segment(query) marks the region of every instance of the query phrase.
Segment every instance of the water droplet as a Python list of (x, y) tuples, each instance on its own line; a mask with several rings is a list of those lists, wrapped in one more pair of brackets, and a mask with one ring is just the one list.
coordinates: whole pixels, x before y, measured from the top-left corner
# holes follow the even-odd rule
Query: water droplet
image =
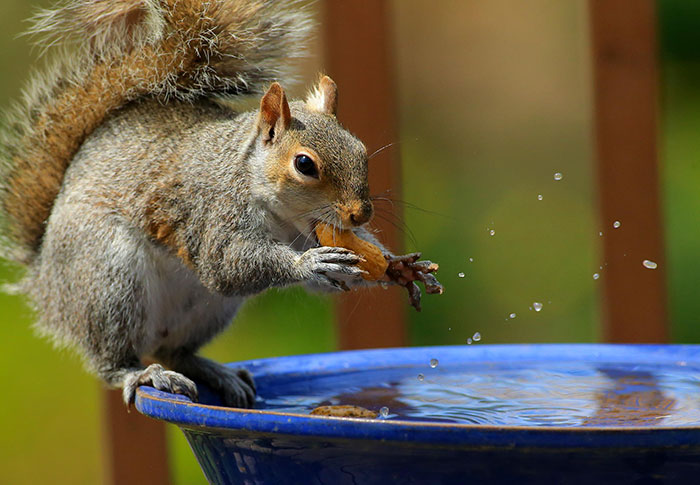
[(543, 307), (543, 304), (539, 302), (534, 302), (533, 305), (534, 310), (537, 312), (541, 311)]
[(437, 367), (439, 362), (438, 359), (433, 358), (433, 359), (430, 360), (430, 366), (431, 368), (435, 368)]
[(644, 260), (642, 263), (644, 267), (645, 267), (649, 269), (657, 269), (658, 266), (656, 262), (649, 260)]
[(510, 319), (512, 319), (516, 318), (516, 313), (512, 313), (509, 315)]
[(593, 275), (593, 279), (595, 280), (599, 279), (600, 275), (598, 273), (594, 273)]
[(469, 259), (469, 262), (473, 262), (473, 258), (471, 256)]
[(463, 278), (465, 277), (465, 273), (461, 272), (459, 274), (458, 272), (458, 276), (459, 278)]
[(541, 201), (543, 200), (543, 195), (541, 194), (540, 193), (537, 197), (538, 200)]
[(472, 338), (468, 338), (467, 340), (467, 344), (470, 345), (472, 344)]
[(450, 331), (453, 329), (450, 327), (448, 327), (448, 330)]
[(563, 176), (563, 174), (558, 172), (554, 174), (554, 180), (558, 181), (562, 180)]
[(494, 236), (495, 235), (495, 231), (494, 229), (490, 229), (489, 232), (490, 236)]
[(381, 418), (387, 418), (389, 414), (389, 408), (385, 406), (380, 408), (379, 413)]
[(621, 222), (619, 221), (614, 221), (613, 226), (615, 228), (619, 228), (621, 226)]
[(599, 232), (599, 236), (602, 237), (603, 236), (603, 232), (601, 232), (603, 231)]
[(421, 373), (420, 372), (417, 376), (418, 381), (423, 382), (424, 380), (424, 375)]
[(477, 342), (481, 340), (481, 334), (478, 332), (476, 332), (473, 336), (473, 341)]

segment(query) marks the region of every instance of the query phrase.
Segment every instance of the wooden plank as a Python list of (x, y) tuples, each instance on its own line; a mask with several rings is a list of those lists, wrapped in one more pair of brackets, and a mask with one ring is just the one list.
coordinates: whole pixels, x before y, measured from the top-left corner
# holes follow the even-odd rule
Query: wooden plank
[[(654, 0), (590, 0), (589, 8), (591, 25), (595, 102), (595, 133), (597, 148), (600, 208), (604, 230), (603, 244), (604, 258), (607, 265), (601, 279), (603, 287), (604, 338), (611, 342), (666, 342), (668, 335), (662, 215), (660, 205), (660, 189), (657, 139), (658, 81), (656, 30), (657, 24)], [(643, 267), (644, 259), (658, 263), (658, 268), (653, 270)], [(620, 228), (613, 229), (613, 221), (620, 221)]]
[[(323, 29), (325, 64), (327, 72), (337, 83), (339, 90), (338, 119), (365, 143), (370, 153), (388, 144), (397, 142), (396, 96), (391, 51), (391, 31), (389, 2), (384, 0), (349, 1), (345, 0), (326, 0), (323, 5)], [(385, 291), (375, 289), (353, 292), (342, 296), (337, 307), (340, 348), (347, 349), (399, 346), (407, 343), (405, 323), (406, 297), (401, 288), (392, 288)], [(386, 150), (370, 161), (370, 187), (373, 195), (388, 193), (389, 198), (400, 199), (400, 166), (398, 149), (394, 147)], [(403, 238), (395, 226), (376, 216), (372, 225), (380, 230), (380, 240), (395, 252), (401, 252)], [(392, 209), (396, 216), (402, 217), (399, 203), (393, 207), (384, 205), (385, 209)]]
[(120, 390), (109, 390), (105, 389), (101, 391), (102, 405), (102, 430), (104, 457), (103, 477), (105, 485), (167, 485), (171, 484), (168, 461), (165, 424), (142, 415), (133, 409), (128, 413), (122, 399)]

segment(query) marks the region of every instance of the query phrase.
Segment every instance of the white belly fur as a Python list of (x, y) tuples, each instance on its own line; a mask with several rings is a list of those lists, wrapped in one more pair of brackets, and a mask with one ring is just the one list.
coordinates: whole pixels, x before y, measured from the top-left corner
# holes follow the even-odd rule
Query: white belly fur
[(151, 355), (159, 348), (176, 349), (189, 343), (208, 340), (230, 323), (241, 304), (245, 301), (245, 297), (228, 297), (208, 291), (200, 282), (192, 270), (188, 268), (177, 258), (162, 249), (151, 246), (142, 277), (145, 290), (145, 301), (146, 335), (139, 350), (140, 355)]

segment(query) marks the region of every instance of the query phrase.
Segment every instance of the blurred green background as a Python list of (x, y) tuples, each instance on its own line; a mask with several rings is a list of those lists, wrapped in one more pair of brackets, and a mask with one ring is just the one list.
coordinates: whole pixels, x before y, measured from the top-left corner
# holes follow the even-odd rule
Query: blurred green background
[[(592, 99), (586, 2), (582, 0), (536, 0), (527, 4), (514, 0), (439, 2), (420, 0), (394, 0), (395, 46), (401, 128), (397, 146), (404, 162), (404, 200), (424, 210), (406, 208), (404, 218), (412, 233), (406, 235), (406, 249), (418, 249), (441, 265), (440, 278), (448, 290), (443, 297), (425, 298), (423, 314), (410, 314), (411, 345), (463, 344), (477, 330), (485, 343), (512, 342), (592, 342), (599, 337), (598, 283), (592, 277), (601, 264), (599, 231), (611, 230), (598, 221), (592, 157)], [(82, 370), (79, 358), (32, 334), (32, 315), (20, 297), (0, 293), (0, 378), (6, 388), (0, 408), (0, 483), (98, 483), (101, 472), (98, 383)], [(699, 342), (700, 299), (696, 290), (700, 265), (700, 135), (700, 4), (695, 0), (659, 0), (661, 67), (661, 141), (670, 306), (674, 342)], [(335, 350), (332, 300), (297, 290), (273, 290), (249, 302), (232, 327), (205, 350), (204, 354), (221, 361)], [(0, 14), (0, 108), (17, 98), (39, 51), (30, 49), (27, 38), (16, 36), (28, 27), (22, 20), (47, 1), (1, 0)], [(169, 429), (176, 484), (206, 483), (179, 431)], [(314, 55), (302, 67), (305, 83), (291, 92), (300, 95), (323, 66)], [(0, 265), (0, 280), (13, 281), (22, 273), (9, 263)], [(544, 303), (544, 310), (536, 313), (528, 308), (536, 301)], [(564, 174), (560, 182), (553, 179), (555, 171)]]

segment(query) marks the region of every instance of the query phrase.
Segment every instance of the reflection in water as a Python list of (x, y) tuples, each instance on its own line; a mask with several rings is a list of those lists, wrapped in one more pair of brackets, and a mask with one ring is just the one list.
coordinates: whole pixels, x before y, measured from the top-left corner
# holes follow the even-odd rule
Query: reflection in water
[[(425, 367), (391, 368), (322, 376), (298, 383), (290, 382), (285, 386), (276, 387), (277, 394), (263, 396), (259, 408), (306, 414), (319, 405), (354, 405), (375, 411), (388, 406), (390, 419), (502, 426), (563, 426), (567, 427), (592, 426), (659, 426), (664, 427), (700, 425), (700, 371), (689, 366), (675, 365), (603, 365), (588, 363), (528, 363), (517, 366), (494, 363), (456, 366), (442, 365), (431, 369), (427, 362)], [(425, 376), (422, 381), (416, 377), (420, 374)]]
[(659, 382), (652, 372), (633, 372), (611, 368), (600, 368), (599, 371), (610, 379), (611, 387), (597, 393), (596, 398), (598, 407), (594, 415), (582, 422), (583, 426), (646, 426), (657, 425), (670, 415), (676, 402), (674, 398), (666, 396), (659, 387)]

